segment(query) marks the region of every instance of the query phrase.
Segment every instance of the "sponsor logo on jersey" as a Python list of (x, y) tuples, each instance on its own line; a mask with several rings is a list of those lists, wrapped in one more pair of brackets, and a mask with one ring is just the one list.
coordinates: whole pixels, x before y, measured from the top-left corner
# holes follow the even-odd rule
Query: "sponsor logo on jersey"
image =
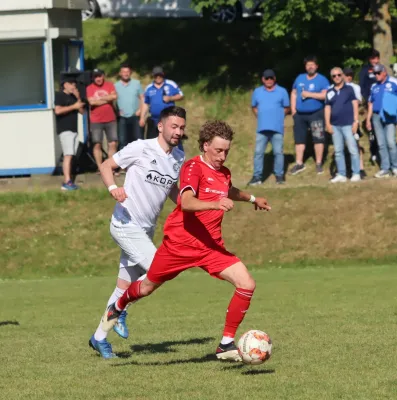
[(173, 168), (175, 172), (179, 172), (181, 167), (179, 164), (180, 163), (175, 163), (173, 166)]
[(211, 193), (218, 194), (222, 197), (226, 197), (228, 196), (228, 192), (221, 191), (213, 189), (207, 188), (205, 188), (205, 192), (207, 193)]
[(211, 182), (215, 181), (214, 180), (213, 178), (209, 177), (206, 179)]
[(151, 164), (152, 164), (156, 165), (157, 163), (155, 159), (154, 158), (151, 162)]
[(312, 83), (310, 84), (309, 85), (309, 90), (314, 90), (315, 89), (315, 85)]
[(177, 178), (171, 177), (170, 175), (166, 174), (164, 175), (159, 172), (155, 170), (149, 170), (147, 176), (146, 174), (145, 182), (159, 186), (166, 189), (170, 189), (177, 181)]

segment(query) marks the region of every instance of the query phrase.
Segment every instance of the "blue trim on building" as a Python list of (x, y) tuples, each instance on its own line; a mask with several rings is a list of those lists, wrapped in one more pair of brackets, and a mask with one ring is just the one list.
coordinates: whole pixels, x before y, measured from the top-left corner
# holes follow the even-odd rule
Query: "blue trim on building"
[(53, 174), (56, 169), (55, 165), (54, 167), (50, 167), (28, 168), (18, 168), (4, 169), (0, 169), (0, 176), (15, 176), (26, 175), (47, 174)]
[[(42, 42), (42, 54), (44, 79), (44, 86), (45, 104), (32, 104), (5, 106), (0, 106), (0, 113), (4, 111), (20, 111), (18, 110), (24, 111), (29, 110), (48, 109), (47, 81), (46, 71), (46, 58), (45, 45), (45, 41), (39, 40), (22, 40), (11, 43), (33, 43)], [(5, 44), (11, 44), (10, 42)]]

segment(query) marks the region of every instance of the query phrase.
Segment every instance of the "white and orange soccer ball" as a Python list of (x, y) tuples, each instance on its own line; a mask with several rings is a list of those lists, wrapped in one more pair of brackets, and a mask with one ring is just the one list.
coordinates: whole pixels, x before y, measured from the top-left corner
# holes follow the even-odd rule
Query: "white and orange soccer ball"
[(238, 345), (238, 350), (241, 357), (243, 363), (251, 365), (258, 365), (263, 363), (270, 358), (272, 351), (272, 342), (269, 336), (265, 332), (258, 330), (250, 330), (243, 334), (239, 340)]

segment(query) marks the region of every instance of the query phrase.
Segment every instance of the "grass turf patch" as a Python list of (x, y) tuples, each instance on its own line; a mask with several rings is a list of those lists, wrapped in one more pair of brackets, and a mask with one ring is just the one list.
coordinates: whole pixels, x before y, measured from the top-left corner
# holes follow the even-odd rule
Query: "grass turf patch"
[[(278, 190), (271, 188), (253, 190), (256, 195), (266, 194), (273, 208), (269, 214), (255, 212), (250, 204), (237, 204), (233, 211), (225, 215), (223, 230), (227, 248), (236, 253), (251, 268), (264, 268), (284, 266), (320, 266), (369, 265), (395, 262), (397, 258), (397, 248), (395, 244), (395, 229), (397, 218), (392, 181), (384, 182), (369, 182), (358, 185), (323, 187), (305, 186)], [(89, 189), (67, 194), (53, 191), (37, 193), (8, 193), (0, 195), (0, 242), (2, 267), (0, 278), (20, 278), (54, 276), (74, 276), (107, 275), (117, 272), (119, 249), (109, 235), (109, 220), (115, 203), (105, 189)], [(166, 217), (174, 206), (168, 201), (160, 218), (155, 240), (157, 246), (162, 238), (162, 227)]]
[(238, 333), (251, 329), (262, 329), (270, 334), (274, 342), (274, 352), (270, 361), (261, 366), (254, 367), (218, 362), (213, 355), (222, 332), (225, 311), (233, 290), (227, 283), (212, 279), (201, 271), (185, 273), (162, 288), (151, 297), (131, 306), (128, 319), (131, 335), (127, 341), (111, 333), (109, 338), (114, 348), (123, 358), (107, 361), (100, 359), (86, 344), (98, 323), (105, 304), (114, 286), (115, 277), (75, 278), (0, 282), (0, 299), (2, 306), (0, 329), (2, 344), (0, 376), (0, 389), (3, 397), (9, 399), (124, 399), (248, 399), (252, 398), (308, 400), (361, 399), (391, 399), (397, 396), (395, 369), (397, 354), (393, 349), (395, 342), (397, 277), (393, 266), (351, 267), (332, 269), (288, 269), (256, 270), (257, 289), (249, 312)]

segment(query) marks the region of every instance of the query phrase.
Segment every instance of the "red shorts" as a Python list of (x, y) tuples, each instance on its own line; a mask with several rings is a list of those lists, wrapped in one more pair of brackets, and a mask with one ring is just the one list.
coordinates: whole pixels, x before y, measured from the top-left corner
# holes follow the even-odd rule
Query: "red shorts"
[(147, 278), (154, 283), (162, 283), (172, 279), (185, 270), (195, 267), (201, 268), (214, 277), (218, 278), (218, 274), (224, 270), (240, 261), (240, 259), (221, 246), (214, 248), (194, 248), (165, 240), (161, 245), (157, 251), (147, 274)]

